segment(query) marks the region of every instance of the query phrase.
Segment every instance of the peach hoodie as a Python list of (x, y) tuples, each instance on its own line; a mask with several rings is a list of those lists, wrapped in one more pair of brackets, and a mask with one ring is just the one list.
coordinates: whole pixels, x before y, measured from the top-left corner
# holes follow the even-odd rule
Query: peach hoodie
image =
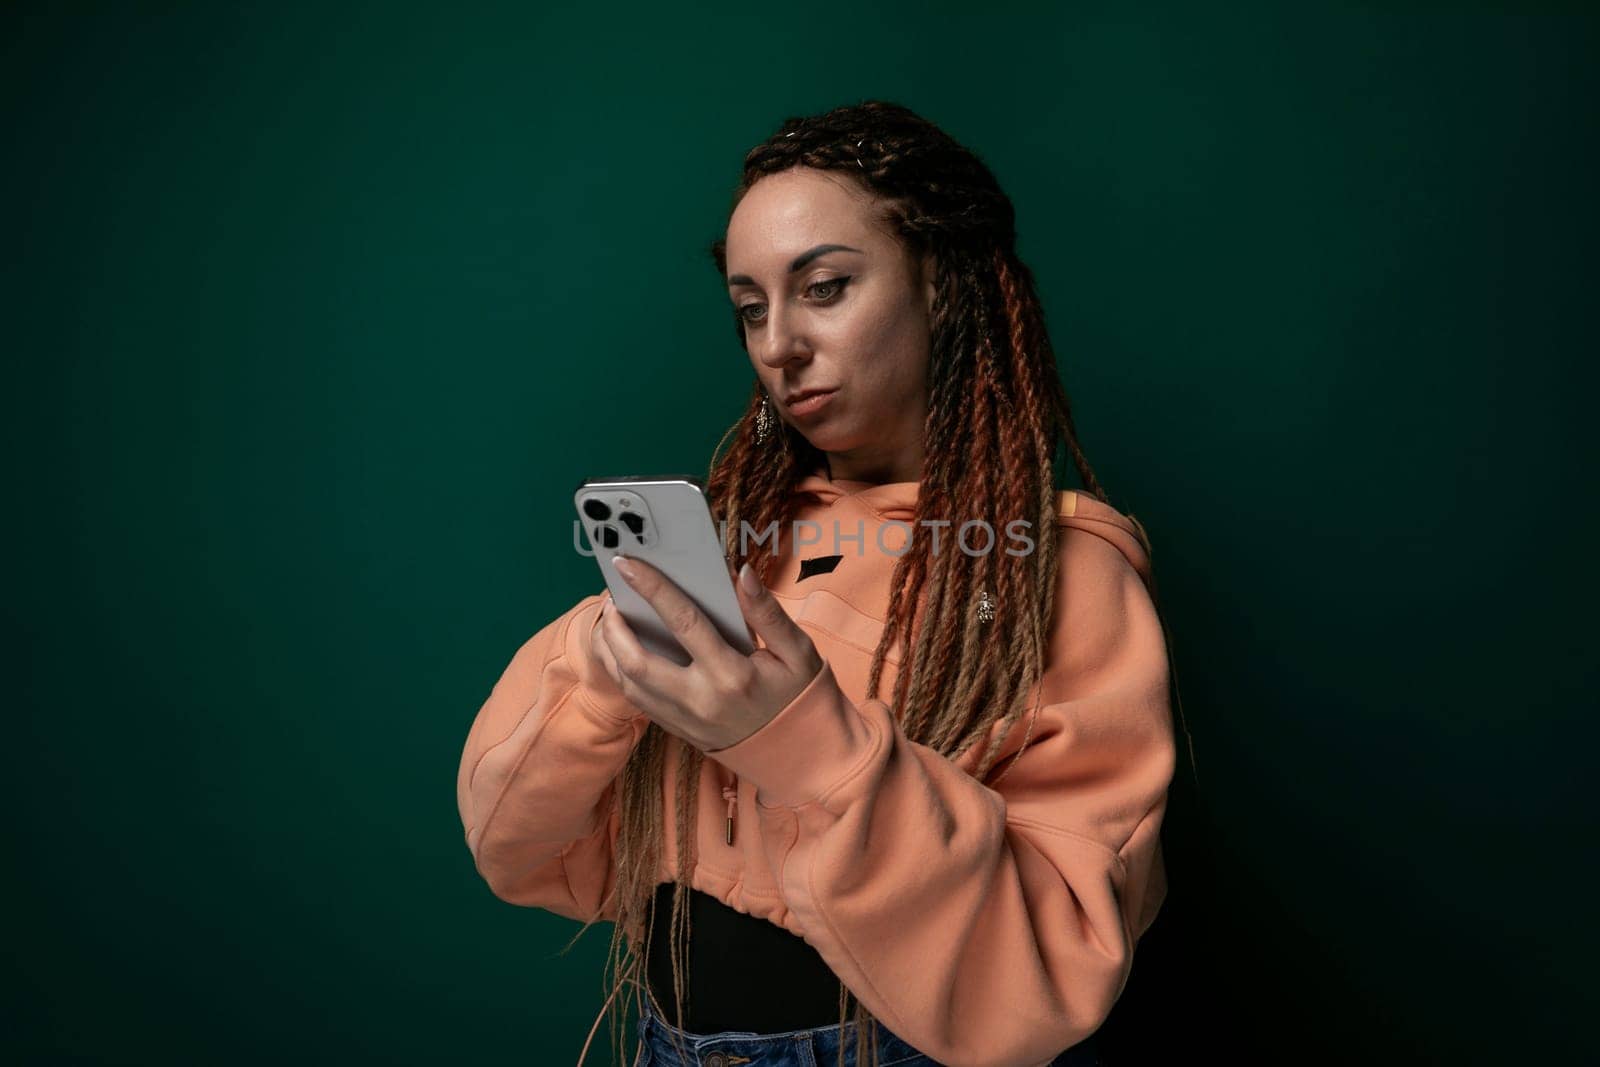
[[(1135, 946), (1167, 895), (1160, 832), (1175, 761), (1165, 641), (1148, 587), (1149, 557), (1135, 522), (1087, 493), (1059, 492), (1057, 607), (1042, 686), (1042, 702), (1022, 758), (1010, 764), (1028, 729), (1025, 709), (983, 782), (971, 777), (981, 743), (953, 761), (903, 734), (885, 699), (864, 700), (870, 658), (882, 628), (891, 572), (913, 521), (919, 483), (835, 482), (819, 471), (799, 483), (806, 500), (797, 518), (818, 523), (820, 542), (797, 546), (786, 527), (772, 592), (815, 643), (826, 664), (771, 722), (734, 745), (707, 753), (699, 782), (698, 857), (689, 882), (735, 909), (773, 922), (803, 938), (883, 1024), (938, 1062), (956, 1067), (1020, 1067), (1045, 1063), (1098, 1029), (1126, 984)], [(516, 652), (470, 726), (458, 772), (457, 802), (475, 867), (498, 899), (580, 920), (614, 920), (615, 779), (651, 719), (629, 703), (587, 651), (606, 591), (586, 597), (534, 634)], [(669, 734), (664, 789), (664, 845), (657, 883), (677, 878), (675, 798), (678, 739)], [(843, 553), (835, 569), (798, 579), (799, 559)], [(900, 655), (889, 651), (878, 692), (891, 695)], [(954, 551), (959, 519), (939, 529), (938, 551)], [(997, 524), (997, 550), (1026, 548)], [(965, 541), (976, 552), (988, 535), (974, 527)]]

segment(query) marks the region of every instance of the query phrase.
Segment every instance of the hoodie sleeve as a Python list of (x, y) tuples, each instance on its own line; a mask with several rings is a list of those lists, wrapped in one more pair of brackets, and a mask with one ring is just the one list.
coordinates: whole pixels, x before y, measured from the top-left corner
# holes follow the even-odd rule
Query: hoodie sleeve
[(908, 740), (883, 699), (854, 703), (841, 691), (829, 663), (781, 713), (745, 740), (707, 754), (757, 786), (756, 807), (780, 890), (808, 942), (878, 1019), (931, 1058), (950, 1067), (1014, 1067), (1046, 1063), (1099, 1028), (1126, 984), (1137, 939), (1151, 923), (1167, 891), (1159, 835), (1175, 761), (1165, 643), (1157, 611), (1140, 574), (1118, 548), (1093, 533), (1069, 527), (1062, 534), (1056, 614), (1034, 730), (1020, 759), (1010, 764), (1028, 722), (1026, 708), (985, 780), (980, 782), (933, 748)]
[(613, 845), (616, 833), (615, 782), (650, 720), (629, 702), (588, 650), (607, 592), (587, 597), (537, 632), (518, 649), (489, 694), (468, 731), (457, 775), (457, 797), (467, 845), (478, 871), (496, 897), (511, 903), (542, 908), (579, 921), (616, 919)]

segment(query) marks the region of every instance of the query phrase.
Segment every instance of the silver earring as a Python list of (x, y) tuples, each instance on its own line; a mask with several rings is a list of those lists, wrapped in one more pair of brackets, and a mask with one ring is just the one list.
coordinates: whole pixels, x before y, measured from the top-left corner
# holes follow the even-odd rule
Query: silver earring
[(755, 439), (757, 443), (765, 443), (772, 431), (774, 421), (768, 394), (763, 390), (762, 402), (757, 414), (755, 428)]
[(980, 590), (980, 601), (977, 607), (977, 618), (980, 623), (988, 623), (994, 619), (994, 604), (989, 598), (988, 590)]

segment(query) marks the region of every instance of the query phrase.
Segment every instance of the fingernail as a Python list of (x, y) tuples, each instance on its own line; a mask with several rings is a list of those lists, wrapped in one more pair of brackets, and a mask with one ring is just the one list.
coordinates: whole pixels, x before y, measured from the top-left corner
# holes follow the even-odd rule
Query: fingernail
[(749, 563), (745, 562), (741, 567), (739, 577), (741, 583), (746, 593), (753, 596), (758, 594), (762, 588)]
[(631, 561), (626, 557), (619, 555), (613, 557), (613, 564), (621, 575), (627, 580), (632, 583), (636, 576)]

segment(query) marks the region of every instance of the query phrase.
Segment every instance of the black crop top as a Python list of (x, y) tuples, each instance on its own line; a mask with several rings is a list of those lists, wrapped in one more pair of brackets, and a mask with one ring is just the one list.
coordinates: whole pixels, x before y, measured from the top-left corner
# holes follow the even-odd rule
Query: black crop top
[[(839, 1020), (839, 981), (817, 951), (799, 937), (771, 921), (742, 913), (700, 890), (690, 888), (686, 902), (690, 919), (686, 1000), (682, 1029), (697, 1035), (739, 1030), (765, 1034), (835, 1025)], [(649, 931), (649, 954), (645, 978), (668, 1023), (677, 1025), (670, 954), (671, 911), (674, 882), (661, 882), (655, 889), (655, 921)]]

